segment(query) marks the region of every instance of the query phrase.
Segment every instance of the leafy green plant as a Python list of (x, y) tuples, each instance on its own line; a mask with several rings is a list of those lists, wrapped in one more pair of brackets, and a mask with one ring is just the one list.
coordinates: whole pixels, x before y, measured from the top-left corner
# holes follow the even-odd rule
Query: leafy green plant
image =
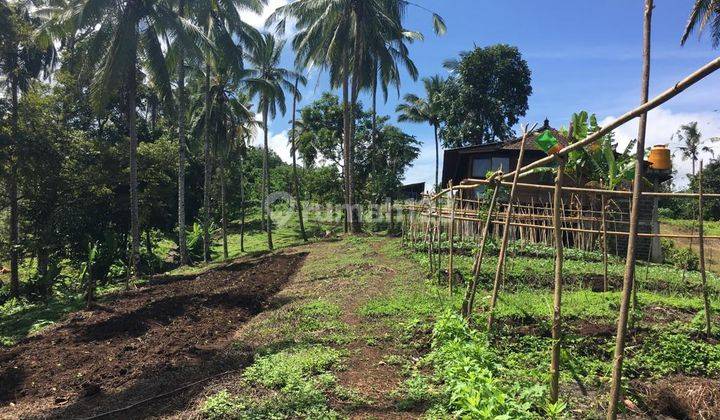
[(505, 418), (541, 418), (536, 409), (543, 406), (544, 386), (530, 384), (517, 380), (510, 383), (504, 383), (496, 377), (503, 368), (500, 359), (488, 343), (487, 336), (469, 327), (463, 318), (453, 312), (447, 312), (438, 319), (433, 332), (432, 351), (427, 356), (434, 368), (436, 379), (442, 383), (446, 407), (449, 413), (461, 418), (480, 418), (484, 419)]
[(309, 346), (289, 349), (280, 352), (258, 358), (244, 373), (244, 378), (250, 382), (259, 384), (271, 388), (281, 388), (296, 380), (300, 380), (314, 374), (325, 372), (339, 362), (341, 354), (338, 350), (323, 346)]
[(673, 245), (669, 246), (667, 245), (669, 241), (666, 241), (663, 248), (665, 260), (675, 267), (679, 269), (691, 271), (697, 271), (699, 268), (699, 256), (696, 252), (689, 248), (681, 247), (683, 248), (678, 248)]
[(703, 375), (701, 376), (714, 375), (720, 373), (720, 345), (701, 341), (695, 341), (688, 334), (668, 331), (658, 333), (651, 337), (647, 338), (639, 348), (631, 351), (627, 363), (628, 374), (632, 376), (665, 376), (673, 374)]
[(247, 407), (239, 398), (232, 396), (227, 390), (223, 390), (208, 398), (204, 403), (201, 409), (202, 414), (209, 419), (216, 419), (231, 418), (239, 412), (244, 411)]
[[(201, 223), (195, 222), (186, 234), (187, 248), (188, 255), (191, 261), (196, 262), (203, 260), (203, 227)], [(211, 237), (217, 233), (218, 229), (214, 223), (215, 222), (210, 222), (209, 230)]]

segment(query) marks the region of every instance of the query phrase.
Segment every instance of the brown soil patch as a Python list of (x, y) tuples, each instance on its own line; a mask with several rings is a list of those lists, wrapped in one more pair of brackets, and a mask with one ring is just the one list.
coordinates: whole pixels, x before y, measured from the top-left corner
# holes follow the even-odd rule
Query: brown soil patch
[[(350, 418), (357, 419), (375, 418), (380, 419), (405, 419), (416, 418), (417, 414), (399, 411), (396, 407), (396, 401), (391, 395), (399, 386), (403, 379), (398, 367), (386, 364), (383, 360), (386, 356), (399, 353), (391, 337), (391, 331), (382, 320), (370, 321), (358, 315), (358, 308), (370, 300), (389, 293), (395, 273), (391, 267), (394, 263), (385, 257), (380, 249), (381, 243), (373, 243), (373, 252), (366, 258), (374, 263), (371, 267), (368, 263), (364, 269), (373, 273), (361, 293), (351, 293), (342, 304), (343, 313), (341, 320), (352, 328), (359, 337), (347, 346), (350, 355), (346, 363), (348, 369), (338, 373), (338, 381), (340, 385), (359, 393), (369, 404), (350, 409)], [(333, 401), (339, 408), (344, 404), (340, 401)], [(369, 342), (366, 337), (372, 338)]]
[(720, 419), (720, 380), (682, 376), (666, 378), (650, 383), (633, 383), (634, 388), (642, 395), (644, 404), (651, 414), (681, 419), (690, 419), (715, 420)]
[(192, 280), (168, 281), (118, 295), (91, 311), (79, 312), (49, 331), (27, 339), (7, 350), (0, 350), (0, 417), (74, 417), (102, 412), (171, 390), (215, 374), (240, 367), (243, 358), (224, 356), (234, 332), (251, 317), (261, 311), (265, 302), (281, 288), (302, 263), (305, 254), (275, 256), (232, 265), (204, 273)]

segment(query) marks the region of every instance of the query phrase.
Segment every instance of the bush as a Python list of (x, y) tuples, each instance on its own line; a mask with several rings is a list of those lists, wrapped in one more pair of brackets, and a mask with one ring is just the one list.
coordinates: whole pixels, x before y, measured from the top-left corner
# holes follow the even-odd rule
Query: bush
[(674, 242), (663, 239), (661, 242), (665, 260), (677, 268), (692, 271), (697, 271), (699, 268), (699, 256), (696, 252), (689, 248), (677, 248)]

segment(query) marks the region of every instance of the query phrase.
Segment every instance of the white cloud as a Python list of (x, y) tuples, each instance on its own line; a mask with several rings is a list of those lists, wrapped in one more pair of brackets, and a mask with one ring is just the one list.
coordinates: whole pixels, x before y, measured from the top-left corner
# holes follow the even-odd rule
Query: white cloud
[[(648, 116), (648, 125), (646, 137), (646, 147), (663, 144), (668, 144), (675, 155), (673, 159), (674, 168), (678, 171), (675, 181), (676, 187), (685, 187), (688, 183), (687, 174), (692, 173), (692, 165), (690, 161), (683, 161), (677, 151), (680, 144), (679, 140), (672, 135), (677, 132), (681, 125), (694, 121), (698, 121), (698, 126), (702, 133), (704, 140), (720, 136), (720, 113), (711, 111), (705, 112), (675, 112), (667, 108), (660, 107), (650, 112)], [(615, 130), (616, 137), (621, 148), (626, 146), (630, 140), (637, 138), (638, 126), (638, 118)], [(600, 125), (606, 125), (617, 117), (609, 116), (601, 121)], [(707, 162), (712, 156), (702, 156)]]
[[(406, 172), (404, 182), (406, 184), (421, 182), (425, 182), (425, 190), (431, 191), (435, 183), (435, 149), (434, 140), (424, 141), (421, 147), (420, 156)], [(443, 149), (440, 150), (439, 174), (439, 178), (442, 178), (443, 158)]]
[(258, 14), (252, 12), (246, 11), (242, 11), (240, 14), (241, 18), (247, 23), (256, 28), (260, 29), (264, 28), (265, 22), (266, 20), (276, 9), (289, 3), (289, 0), (269, 0), (262, 13)]
[[(268, 144), (269, 148), (273, 151), (286, 163), (292, 163), (290, 146), (289, 145), (289, 131), (287, 129), (275, 134), (271, 129), (269, 133)], [(259, 127), (253, 140), (252, 145), (260, 148), (264, 148), (264, 130), (260, 127)], [(260, 114), (256, 114), (256, 121), (261, 121), (262, 117)]]

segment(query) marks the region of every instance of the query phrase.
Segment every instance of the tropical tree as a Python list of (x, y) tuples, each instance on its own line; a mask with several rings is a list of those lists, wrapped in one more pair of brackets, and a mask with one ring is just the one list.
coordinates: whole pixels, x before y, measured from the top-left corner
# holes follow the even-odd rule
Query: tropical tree
[(220, 186), (220, 196), (221, 230), (223, 242), (223, 258), (228, 259), (227, 246), (226, 182), (227, 160), (234, 158), (238, 152), (238, 148), (235, 143), (237, 138), (236, 132), (238, 127), (251, 125), (255, 123), (254, 116), (247, 98), (241, 91), (240, 86), (243, 80), (236, 72), (227, 67), (220, 66), (214, 71), (210, 83), (210, 98), (209, 107), (212, 111), (208, 115), (206, 111), (205, 72), (198, 72), (198, 77), (194, 79), (195, 94), (192, 109), (195, 116), (193, 121), (192, 134), (197, 138), (206, 136), (212, 139), (211, 146), (211, 161), (218, 163), (214, 171), (218, 175)]
[[(293, 178), (294, 192), (298, 214), (299, 224), (302, 240), (307, 242), (307, 236), (304, 225), (303, 214), (300, 185), (297, 167), (296, 150), (297, 152), (297, 140), (299, 129), (302, 124), (298, 124), (297, 118), (297, 103), (299, 99), (297, 95), (293, 95), (291, 130), (291, 149), (293, 173)], [(300, 78), (298, 76), (295, 81), (295, 91), (298, 92), (300, 82)]]
[[(402, 27), (405, 8), (411, 3), (403, 0), (296, 0), (278, 9), (268, 20), (268, 24), (277, 23), (278, 32), (282, 32), (288, 19), (293, 19), (298, 32), (293, 39), (293, 46), (296, 52), (296, 62), (299, 67), (317, 67), (329, 69), (332, 88), (342, 88), (343, 106), (343, 140), (346, 218), (355, 233), (360, 229), (359, 215), (354, 211), (355, 189), (353, 162), (354, 151), (352, 142), (354, 129), (352, 116), (357, 105), (358, 96), (361, 90), (377, 85), (376, 80), (378, 73), (386, 76), (383, 80), (399, 80), (392, 75), (397, 74), (397, 61), (403, 62), (413, 73), (414, 66), (409, 59), (404, 40), (418, 37)], [(439, 15), (433, 14), (436, 33), (445, 32), (445, 25)]]
[(10, 275), (11, 294), (16, 297), (19, 292), (19, 222), (18, 199), (18, 166), (23, 159), (19, 152), (21, 148), (18, 115), (18, 105), (19, 95), (28, 90), (32, 82), (53, 65), (55, 52), (51, 44), (43, 46), (34, 35), (40, 24), (39, 19), (31, 17), (27, 2), (10, 2), (0, 0), (0, 71), (0, 87), (10, 94), (10, 136), (6, 158), (7, 162), (6, 177), (6, 186), (10, 208), (8, 224), (10, 255)]
[[(98, 2), (94, 0), (74, 0), (68, 8), (62, 8), (56, 16), (56, 26), (71, 32), (83, 31), (92, 40), (86, 54), (86, 62), (97, 63), (90, 89), (93, 108), (98, 114), (103, 113), (114, 95), (122, 94), (129, 140), (131, 248), (130, 253), (130, 265), (133, 275), (137, 275), (139, 270), (140, 229), (139, 221), (137, 157), (138, 137), (136, 123), (136, 101), (139, 75), (138, 68), (141, 63), (158, 90), (162, 103), (170, 103), (171, 95), (170, 73), (166, 62), (160, 37), (167, 39), (171, 36), (197, 44), (202, 43), (203, 37), (195, 25), (183, 18), (165, 2), (124, 0), (116, 2)], [(99, 51), (105, 51), (99, 61), (91, 57)]]
[[(210, 120), (212, 112), (210, 86), (213, 71), (220, 67), (226, 67), (237, 74), (242, 73), (243, 63), (243, 49), (247, 49), (261, 41), (259, 32), (241, 19), (240, 11), (245, 10), (257, 13), (261, 13), (266, 0), (229, 0), (227, 1), (201, 1), (193, 2), (190, 8), (195, 19), (202, 28), (208, 39), (212, 42), (213, 48), (207, 49), (204, 57), (205, 103), (204, 113), (206, 120)], [(204, 182), (203, 205), (203, 248), (205, 263), (210, 260), (210, 195), (212, 174), (211, 165), (211, 142), (208, 123), (203, 133)]]
[[(696, 165), (699, 160), (702, 153), (710, 153), (714, 158), (714, 149), (706, 145), (708, 142), (703, 140), (701, 131), (699, 130), (697, 122), (691, 122), (681, 126), (676, 135), (682, 145), (677, 148), (680, 151), (682, 160), (691, 160), (692, 164), (692, 176), (695, 177), (696, 173)], [(719, 140), (719, 138), (710, 138), (709, 142), (715, 142)]]
[(706, 28), (709, 23), (711, 26), (711, 37), (713, 41), (713, 46), (717, 48), (720, 44), (720, 0), (696, 0), (692, 9), (686, 26), (681, 39), (681, 44), (684, 45), (692, 32), (696, 30), (701, 34)]
[(513, 128), (528, 109), (528, 98), (532, 93), (530, 69), (517, 47), (501, 44), (483, 48), (478, 47), (471, 51), (461, 52), (459, 59), (446, 60), (445, 67), (453, 73), (445, 84), (441, 99), (441, 114), (444, 125), (441, 131), (441, 136), (446, 146), (454, 147), (503, 141), (514, 136)]
[(441, 77), (436, 75), (432, 77), (423, 79), (423, 83), (426, 91), (426, 98), (421, 98), (413, 94), (407, 94), (404, 98), (404, 103), (398, 105), (396, 110), (399, 114), (398, 121), (403, 122), (407, 121), (419, 123), (428, 123), (434, 130), (435, 150), (436, 154), (435, 165), (435, 188), (439, 188), (439, 132), (441, 121), (440, 95), (442, 92), (444, 81)]
[(263, 218), (266, 224), (268, 248), (273, 250), (271, 216), (271, 207), (267, 200), (269, 195), (269, 147), (268, 143), (269, 129), (268, 122), (270, 117), (275, 118), (278, 112), (284, 115), (286, 111), (286, 103), (285, 90), (298, 99), (301, 95), (292, 81), (297, 80), (306, 83), (304, 76), (292, 70), (286, 69), (280, 66), (280, 59), (285, 43), (271, 34), (264, 34), (253, 47), (246, 51), (244, 58), (248, 65), (246, 83), (248, 87), (250, 96), (258, 99), (258, 110), (262, 116), (263, 141), (264, 145), (262, 198)]

